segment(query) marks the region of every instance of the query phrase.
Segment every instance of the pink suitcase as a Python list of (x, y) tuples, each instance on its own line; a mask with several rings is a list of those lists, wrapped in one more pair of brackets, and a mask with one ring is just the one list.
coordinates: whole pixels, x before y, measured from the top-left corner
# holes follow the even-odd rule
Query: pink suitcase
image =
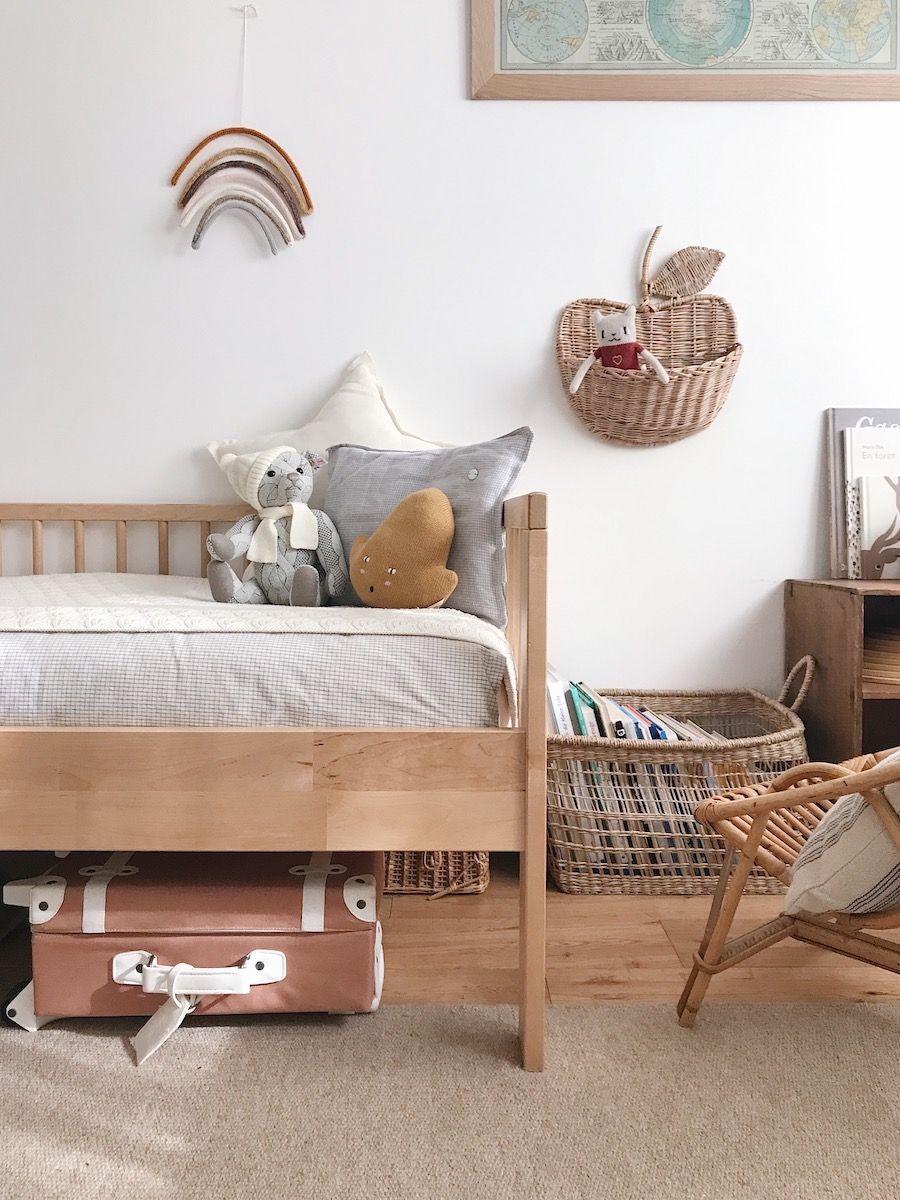
[(156, 1050), (190, 1013), (218, 1015), (285, 1012), (372, 1012), (379, 1006), (383, 977), (383, 959), (378, 914), (383, 884), (383, 854), (382, 853), (202, 854), (117, 853), (110, 855), (71, 855), (42, 875), (4, 885), (4, 901), (28, 907), (32, 936), (32, 981), (5, 1002), (6, 1019), (33, 1031), (58, 1017), (153, 1014), (134, 1041), (139, 1063)]

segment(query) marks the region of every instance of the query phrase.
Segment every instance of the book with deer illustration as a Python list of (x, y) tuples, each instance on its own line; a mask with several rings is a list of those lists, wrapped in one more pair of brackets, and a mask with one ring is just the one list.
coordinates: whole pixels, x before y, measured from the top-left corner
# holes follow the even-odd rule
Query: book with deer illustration
[[(858, 555), (859, 532), (857, 480), (861, 474), (854, 474), (855, 466), (849, 465), (846, 455), (846, 434), (848, 430), (867, 431), (876, 437), (889, 436), (900, 429), (900, 409), (842, 408), (826, 410), (828, 483), (830, 500), (830, 527), (831, 573), (834, 578), (858, 578), (861, 567)], [(848, 540), (857, 552), (851, 563), (848, 553)], [(871, 473), (867, 470), (860, 473), (866, 475)]]
[(877, 469), (879, 446), (900, 436), (900, 409), (827, 409), (827, 434), (828, 482), (830, 498), (831, 572), (834, 578), (859, 578), (861, 570), (859, 554), (858, 479)]
[(893, 475), (870, 475), (859, 479), (860, 551), (860, 579), (900, 579), (900, 464)]
[[(850, 427), (844, 432), (845, 450), (848, 578), (880, 579), (889, 558), (890, 549), (897, 541), (897, 523), (890, 520), (898, 514), (898, 495), (884, 480), (896, 480), (900, 475), (900, 428), (864, 427)], [(863, 517), (864, 498), (871, 493), (869, 519)], [(867, 487), (871, 480), (880, 480), (881, 487)], [(893, 497), (893, 512), (888, 510)]]

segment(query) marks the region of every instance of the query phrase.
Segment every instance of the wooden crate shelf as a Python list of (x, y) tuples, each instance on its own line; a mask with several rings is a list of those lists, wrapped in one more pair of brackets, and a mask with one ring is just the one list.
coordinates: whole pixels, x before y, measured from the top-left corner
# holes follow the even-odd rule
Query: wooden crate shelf
[(806, 653), (816, 658), (817, 671), (801, 716), (806, 724), (810, 757), (815, 760), (840, 761), (862, 753), (882, 749), (900, 741), (900, 684), (867, 682), (863, 676), (865, 634), (883, 628), (900, 628), (900, 580), (788, 580), (785, 593), (786, 664), (791, 665)]

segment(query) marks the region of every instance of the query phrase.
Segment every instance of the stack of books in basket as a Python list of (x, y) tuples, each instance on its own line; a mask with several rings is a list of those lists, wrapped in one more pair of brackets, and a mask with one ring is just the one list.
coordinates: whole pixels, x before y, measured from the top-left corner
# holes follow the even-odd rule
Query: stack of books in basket
[[(567, 681), (552, 671), (547, 681), (548, 741), (547, 813), (550, 868), (554, 879), (563, 890), (583, 893), (626, 892), (697, 894), (714, 888), (725, 848), (718, 835), (695, 822), (693, 812), (699, 800), (774, 775), (806, 757), (801, 724), (777, 703), (753, 692), (692, 692), (604, 693), (586, 684)], [(750, 890), (772, 890), (753, 875)]]
[[(659, 862), (659, 855), (674, 868), (671, 839), (675, 832), (670, 817), (680, 818), (692, 828), (698, 783), (706, 794), (713, 794), (729, 784), (720, 762), (707, 757), (703, 750), (712, 744), (727, 746), (729, 739), (716, 729), (702, 727), (692, 719), (599, 693), (587, 684), (563, 680), (552, 671), (547, 684), (549, 729), (558, 735), (609, 739), (618, 745), (586, 761), (570, 760), (567, 771), (573, 808), (586, 812), (640, 816), (634, 840), (628, 838), (629, 830), (624, 823), (616, 840), (618, 852), (613, 857), (619, 866), (631, 866), (631, 851), (637, 850)], [(629, 741), (672, 745), (672, 762), (644, 762)], [(702, 847), (691, 837), (688, 858), (691, 866), (709, 866)], [(654, 845), (653, 832), (662, 834), (662, 844)], [(680, 752), (675, 747), (686, 742), (697, 747), (696, 753), (683, 744)], [(653, 818), (664, 818), (657, 830), (653, 829)], [(688, 750), (689, 767), (683, 761), (683, 751)]]
[(549, 730), (563, 736), (581, 736), (654, 741), (694, 741), (726, 743), (729, 739), (714, 729), (704, 729), (693, 720), (676, 718), (672, 713), (657, 712), (644, 705), (636, 705), (602, 695), (586, 684), (566, 681), (552, 673), (547, 680)]

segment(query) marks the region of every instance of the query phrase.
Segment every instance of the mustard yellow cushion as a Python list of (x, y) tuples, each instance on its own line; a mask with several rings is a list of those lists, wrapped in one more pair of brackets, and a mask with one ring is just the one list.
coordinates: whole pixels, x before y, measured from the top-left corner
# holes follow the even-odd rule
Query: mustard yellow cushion
[(353, 544), (350, 557), (350, 576), (355, 591), (365, 605), (380, 608), (432, 608), (442, 605), (457, 586), (458, 576), (446, 566), (455, 530), (453, 511), (446, 494), (435, 487), (414, 492), (401, 501), (369, 537), (358, 536)]

